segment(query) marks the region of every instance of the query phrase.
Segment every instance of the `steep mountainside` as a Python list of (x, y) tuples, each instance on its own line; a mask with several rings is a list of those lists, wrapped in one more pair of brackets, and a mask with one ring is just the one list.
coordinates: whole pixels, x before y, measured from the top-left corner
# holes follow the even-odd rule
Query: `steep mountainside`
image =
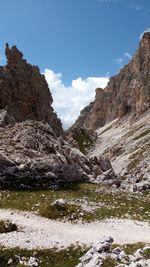
[(115, 76), (111, 78), (107, 86), (104, 90), (100, 88), (96, 89), (96, 94), (94, 103), (91, 104), (82, 111), (80, 116), (77, 120), (73, 126), (73, 128), (78, 126), (94, 130), (117, 118), (121, 118), (127, 115), (132, 114), (133, 118), (140, 115), (150, 108), (150, 33), (146, 32), (143, 36), (138, 50), (128, 65), (121, 69), (120, 73)]
[(84, 181), (95, 180), (99, 175), (102, 180), (113, 179), (113, 182), (116, 183), (116, 176), (113, 171), (110, 161), (101, 157), (87, 158), (77, 149), (71, 148), (69, 144), (62, 138), (63, 131), (60, 120), (58, 119), (51, 106), (52, 102), (52, 97), (45, 79), (40, 73), (38, 68), (29, 64), (24, 60), (21, 52), (14, 45), (10, 50), (8, 44), (6, 47), (7, 65), (0, 68), (0, 188), (40, 188), (57, 187), (59, 184), (70, 181)]
[(89, 157), (106, 155), (110, 159), (113, 167), (115, 171), (122, 180), (121, 188), (124, 189), (136, 191), (140, 191), (150, 189), (150, 109), (136, 119), (132, 120), (131, 117), (122, 119), (123, 120), (116, 119), (110, 123), (96, 130), (98, 138), (95, 146), (89, 153)]
[(51, 105), (53, 100), (46, 81), (44, 75), (41, 75), (38, 67), (28, 64), (24, 58), (23, 60), (23, 54), (14, 46), (10, 49), (7, 43), (5, 52), (7, 59), (7, 65), (4, 67), (0, 66), (0, 110), (4, 109), (7, 113), (13, 117), (16, 122), (24, 121), (28, 119), (41, 121), (42, 120), (50, 124), (57, 136), (63, 133), (62, 125), (60, 121), (55, 114)]

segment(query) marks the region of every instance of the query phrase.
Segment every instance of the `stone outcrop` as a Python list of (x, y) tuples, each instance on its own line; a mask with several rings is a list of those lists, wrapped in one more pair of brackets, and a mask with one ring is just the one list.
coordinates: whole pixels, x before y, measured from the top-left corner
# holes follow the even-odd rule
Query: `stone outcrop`
[(11, 49), (6, 43), (6, 49), (7, 65), (3, 67), (0, 67), (0, 109), (3, 113), (1, 111), (1, 117), (3, 115), (3, 121), (0, 117), (0, 125), (9, 124), (12, 117), (14, 121), (19, 122), (24, 121), (28, 119), (33, 120), (43, 121), (47, 122), (58, 136), (63, 133), (62, 125), (60, 121), (55, 114), (51, 105), (53, 100), (46, 81), (44, 75), (41, 75), (38, 67), (28, 64), (24, 58), (23, 60), (23, 55), (14, 45)]
[(143, 36), (138, 50), (128, 65), (127, 65), (115, 76), (111, 78), (107, 86), (104, 90), (100, 88), (96, 89), (96, 94), (94, 104), (93, 102), (87, 107), (82, 111), (80, 116), (75, 123), (73, 127), (80, 125), (80, 127), (89, 128), (94, 130), (102, 126), (106, 123), (118, 118), (120, 119), (125, 116), (131, 114), (132, 117), (141, 115), (150, 108), (150, 32), (146, 32)]
[(3, 127), (0, 127), (0, 188), (55, 188), (64, 183), (83, 181), (95, 181), (101, 175), (105, 176), (108, 180), (113, 179), (115, 184), (116, 178), (109, 160), (102, 157), (87, 158), (77, 149), (71, 148), (69, 144), (60, 137), (58, 138), (48, 123), (39, 121), (26, 120), (26, 121)]
[(68, 141), (71, 146), (76, 147), (84, 154), (88, 154), (87, 153), (91, 147), (92, 148), (95, 145), (97, 137), (97, 136), (96, 132), (92, 131), (91, 129), (79, 128), (75, 127), (73, 128), (68, 130), (68, 132), (66, 132), (66, 136)]
[(93, 245), (91, 249), (81, 258), (80, 259), (80, 263), (75, 267), (101, 267), (105, 266), (128, 267), (126, 266), (133, 267), (148, 267), (150, 266), (150, 262), (149, 255), (150, 247), (146, 246), (141, 249), (137, 249), (134, 253), (135, 254), (127, 254), (122, 248), (118, 247), (113, 248), (112, 246), (113, 242), (113, 238), (109, 236), (104, 236), (98, 243)]

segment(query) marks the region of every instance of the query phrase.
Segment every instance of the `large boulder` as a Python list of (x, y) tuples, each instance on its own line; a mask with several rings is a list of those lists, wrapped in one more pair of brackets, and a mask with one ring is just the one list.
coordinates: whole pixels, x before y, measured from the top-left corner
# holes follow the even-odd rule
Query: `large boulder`
[(87, 159), (77, 148), (72, 148), (68, 143), (61, 138), (58, 138), (53, 130), (48, 123), (39, 121), (26, 120), (26, 121), (3, 127), (0, 128), (0, 186), (3, 188), (13, 188), (11, 187), (19, 188), (30, 187), (44, 188), (55, 187), (63, 183), (83, 181), (96, 181), (98, 174), (95, 173), (94, 168), (99, 168), (101, 175), (105, 175), (108, 170), (112, 170), (112, 178), (114, 175), (113, 170), (108, 159), (102, 158)]

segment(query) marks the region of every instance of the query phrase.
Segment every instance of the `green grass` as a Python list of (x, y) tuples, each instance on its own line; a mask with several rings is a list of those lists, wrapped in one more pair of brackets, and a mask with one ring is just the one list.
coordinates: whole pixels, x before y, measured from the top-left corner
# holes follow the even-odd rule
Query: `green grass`
[[(52, 219), (63, 219), (75, 221), (79, 219), (86, 222), (90, 221), (99, 220), (110, 218), (128, 218), (140, 220), (150, 220), (150, 199), (148, 194), (141, 194), (127, 193), (123, 192), (99, 185), (87, 183), (82, 183), (77, 187), (70, 189), (57, 190), (29, 191), (0, 191), (0, 208), (6, 208), (23, 210), (36, 212), (41, 215)], [(52, 207), (52, 203), (59, 198), (66, 199), (67, 205), (62, 211), (60, 207)], [(88, 211), (81, 205), (82, 201), (83, 203), (86, 201), (89, 208)]]
[[(0, 267), (4, 267), (8, 266), (13, 267), (24, 267), (24, 265), (22, 265), (18, 264), (18, 258), (15, 256), (25, 257), (28, 259), (31, 257), (36, 257), (38, 260), (40, 265), (38, 266), (43, 267), (73, 267), (77, 265), (81, 256), (86, 253), (87, 249), (85, 246), (84, 248), (71, 246), (70, 248), (58, 250), (55, 248), (51, 249), (35, 250), (22, 250), (18, 248), (10, 248), (8, 249), (4, 248), (0, 248)], [(9, 265), (7, 264), (10, 258), (12, 259), (12, 263)]]
[(140, 162), (140, 158), (134, 158), (133, 161), (132, 159), (128, 165), (128, 170), (129, 172), (132, 171), (137, 168), (137, 167)]
[[(59, 250), (55, 248), (51, 249), (33, 250), (28, 250), (16, 248), (6, 248), (0, 247), (0, 267), (24, 267), (24, 265), (20, 265), (18, 262), (18, 256), (20, 257), (24, 257), (27, 259), (31, 258), (29, 257), (34, 257), (39, 260), (38, 261), (40, 267), (75, 267), (79, 262), (79, 258), (83, 256), (89, 249), (89, 248), (85, 246), (86, 247), (74, 246), (73, 245), (64, 250), (63, 248)], [(120, 246), (119, 247), (126, 252), (127, 255), (132, 254), (139, 248), (143, 248), (146, 244), (142, 243), (137, 243), (135, 244), (131, 244)], [(116, 266), (118, 262), (112, 259), (109, 256), (104, 260), (103, 267), (111, 267)], [(150, 252), (148, 249), (145, 253), (145, 258), (149, 258), (150, 256)], [(8, 263), (9, 259), (12, 259), (12, 262), (9, 266)], [(114, 243), (113, 248), (118, 247), (118, 245)]]
[(102, 267), (113, 267), (117, 265), (117, 264), (116, 260), (114, 260), (109, 257), (105, 259), (103, 264)]
[(123, 246), (122, 245), (122, 249), (126, 252), (125, 253), (129, 255), (130, 254), (134, 254), (134, 253), (137, 249), (141, 249), (146, 245), (144, 243), (138, 242), (140, 243), (131, 244), (127, 244)]
[(55, 205), (49, 204), (47, 204), (41, 209), (40, 214), (41, 215), (47, 217), (47, 218), (56, 220), (57, 219), (67, 219), (69, 221), (74, 221), (80, 219), (81, 215), (83, 212), (83, 211), (79, 206), (71, 204), (60, 205), (56, 204)]

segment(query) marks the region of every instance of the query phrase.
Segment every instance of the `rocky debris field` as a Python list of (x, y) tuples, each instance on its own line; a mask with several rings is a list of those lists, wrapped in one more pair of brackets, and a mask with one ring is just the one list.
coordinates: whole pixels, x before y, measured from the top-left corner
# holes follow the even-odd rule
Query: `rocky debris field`
[(27, 120), (29, 121), (17, 123), (14, 125), (9, 125), (5, 127), (0, 127), (0, 184), (1, 188), (48, 188), (52, 187), (55, 188), (59, 186), (59, 183), (76, 181), (83, 181), (96, 180), (98, 175), (104, 180), (111, 180), (112, 183), (117, 183), (117, 177), (114, 173), (113, 169), (109, 160), (103, 157), (95, 157), (88, 159), (77, 149), (72, 147), (65, 141), (61, 137), (57, 137), (51, 127), (47, 123)]
[(88, 250), (86, 254), (81, 258), (80, 259), (80, 263), (75, 267), (99, 267), (108, 266), (110, 267), (114, 266), (119, 267), (128, 267), (126, 266), (133, 267), (149, 267), (150, 265), (150, 258), (149, 260), (150, 254), (150, 246), (146, 246), (141, 249), (137, 249), (134, 253), (135, 254), (128, 254), (120, 247), (114, 247), (112, 246), (113, 242), (113, 238), (109, 236), (104, 236), (98, 243), (94, 244), (90, 250)]
[(143, 191), (150, 189), (150, 109), (145, 114), (137, 118), (137, 120), (131, 120), (131, 118), (125, 118), (121, 121), (117, 119), (101, 128), (96, 131), (98, 138), (95, 147), (91, 149), (88, 155), (90, 157), (96, 156), (100, 156), (104, 155), (110, 159), (115, 172), (118, 176), (121, 181), (121, 185), (120, 189), (123, 190), (132, 191), (136, 192)]

